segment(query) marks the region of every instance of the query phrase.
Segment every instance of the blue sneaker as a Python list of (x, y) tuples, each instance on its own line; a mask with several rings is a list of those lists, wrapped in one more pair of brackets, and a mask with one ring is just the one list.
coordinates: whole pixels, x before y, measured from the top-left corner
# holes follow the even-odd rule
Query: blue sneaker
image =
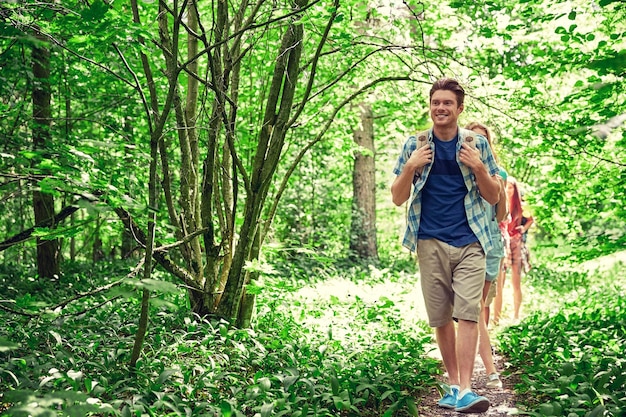
[(451, 387), (450, 392), (446, 392), (444, 396), (438, 401), (438, 406), (444, 408), (450, 409), (454, 409), (456, 407), (457, 403), (457, 399), (459, 391), (456, 387)]
[(484, 397), (478, 395), (471, 391), (468, 392), (461, 398), (456, 402), (455, 411), (465, 413), (481, 413), (485, 412), (489, 408), (490, 404), (488, 399)]

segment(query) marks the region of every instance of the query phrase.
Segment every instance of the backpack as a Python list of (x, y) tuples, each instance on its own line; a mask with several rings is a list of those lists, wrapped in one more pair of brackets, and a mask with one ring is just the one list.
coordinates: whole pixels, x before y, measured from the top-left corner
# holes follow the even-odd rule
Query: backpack
[[(459, 127), (459, 132), (463, 131), (465, 139), (465, 143), (469, 144), (474, 150), (476, 147), (476, 133), (470, 130)], [(427, 145), (430, 129), (423, 131), (419, 132), (415, 135), (417, 139), (416, 142), (416, 151), (422, 147)], [(423, 166), (416, 171), (421, 176), (423, 170)]]

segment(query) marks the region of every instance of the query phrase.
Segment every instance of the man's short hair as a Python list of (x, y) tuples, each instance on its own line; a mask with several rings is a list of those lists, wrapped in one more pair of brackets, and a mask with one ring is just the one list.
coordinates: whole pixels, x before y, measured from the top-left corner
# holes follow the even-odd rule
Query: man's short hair
[(457, 101), (457, 106), (461, 106), (464, 102), (465, 92), (463, 88), (457, 80), (449, 78), (444, 78), (436, 81), (433, 85), (430, 91), (430, 98), (432, 101), (432, 97), (435, 91), (440, 90), (447, 90), (451, 91), (456, 95)]

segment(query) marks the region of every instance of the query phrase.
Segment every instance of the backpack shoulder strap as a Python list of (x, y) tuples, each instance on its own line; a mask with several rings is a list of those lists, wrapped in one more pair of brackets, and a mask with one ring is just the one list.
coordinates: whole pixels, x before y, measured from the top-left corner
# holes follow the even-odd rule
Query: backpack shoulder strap
[(418, 132), (416, 135), (417, 140), (416, 141), (417, 146), (416, 149), (419, 149), (424, 146), (428, 143), (429, 130), (425, 130), (425, 131)]
[(476, 147), (476, 143), (477, 139), (476, 137), (476, 133), (471, 130), (465, 129), (463, 127), (462, 131), (464, 139), (464, 142), (471, 146), (471, 147), (475, 149)]
[[(416, 150), (421, 148), (427, 145), (429, 136), (430, 130), (424, 130), (426, 131), (421, 131), (416, 134)], [(422, 175), (424, 168), (425, 167), (421, 167), (416, 170), (416, 175), (417, 173), (420, 177)]]

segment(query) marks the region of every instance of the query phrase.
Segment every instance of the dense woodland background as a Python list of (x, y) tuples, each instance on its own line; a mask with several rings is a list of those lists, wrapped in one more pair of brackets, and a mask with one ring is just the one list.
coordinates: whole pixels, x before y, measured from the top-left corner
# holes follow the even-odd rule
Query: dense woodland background
[[(339, 342), (333, 356), (358, 357), (359, 370), (324, 362), (329, 343), (318, 346), (300, 319), (315, 314), (285, 294), (339, 276), (369, 285), (377, 280), (404, 282), (415, 276), (415, 263), (400, 245), (405, 212), (389, 203), (390, 170), (407, 135), (429, 126), (428, 91), (435, 78), (458, 77), (468, 93), (461, 123), (479, 120), (493, 127), (500, 163), (524, 184), (525, 197), (535, 217), (530, 243), (539, 263), (529, 279), (560, 306), (584, 287), (622, 304), (623, 270), (582, 276), (577, 263), (622, 251), (626, 246), (626, 3), (608, 0), (583, 1), (387, 2), (293, 1), (67, 1), (57, 2), (5, 2), (0, 5), (0, 277), (2, 282), (0, 352), (7, 362), (0, 369), (0, 401), (15, 415), (41, 413), (121, 413), (125, 415), (275, 415), (358, 413), (415, 413), (415, 393), (433, 383), (436, 365), (424, 362), (423, 373), (384, 373), (382, 363), (391, 366), (389, 349), (353, 352)], [(572, 399), (570, 407), (574, 415), (621, 415), (624, 399), (623, 356), (610, 369), (602, 368), (601, 383), (584, 407)], [(364, 314), (363, 320), (398, 319), (377, 338), (408, 350), (395, 359), (396, 365), (422, 357), (429, 330), (408, 337), (391, 300)], [(595, 352), (595, 358), (621, 357), (624, 338), (623, 306), (613, 305), (611, 353)], [(289, 388), (303, 382), (317, 403), (276, 398), (275, 384), (303, 399)], [(310, 348), (305, 358), (320, 369), (303, 371), (298, 349)], [(200, 341), (202, 347), (173, 343), (171, 337)], [(549, 404), (542, 394), (534, 393), (529, 405)], [(616, 286), (609, 291), (591, 287), (609, 281)], [(352, 386), (348, 376), (358, 375), (369, 378)], [(313, 379), (332, 381), (326, 393)], [(376, 383), (377, 369), (390, 378)], [(558, 285), (545, 289), (541, 276)], [(529, 365), (522, 352), (517, 369)], [(355, 392), (368, 395), (355, 402)]]

